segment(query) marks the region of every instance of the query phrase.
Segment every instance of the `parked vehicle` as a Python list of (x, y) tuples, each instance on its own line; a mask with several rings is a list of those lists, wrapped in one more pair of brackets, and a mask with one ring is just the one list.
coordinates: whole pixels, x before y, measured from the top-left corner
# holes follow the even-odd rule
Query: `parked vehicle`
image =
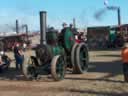
[(24, 43), (26, 43), (28, 47), (30, 45), (31, 41), (29, 40), (27, 35), (25, 34), (18, 34), (20, 35), (15, 35), (5, 36), (1, 36), (0, 38), (2, 39), (0, 41), (4, 43), (4, 49), (5, 51), (10, 50), (12, 50), (17, 42), (18, 44), (19, 42), (20, 46), (23, 46)]

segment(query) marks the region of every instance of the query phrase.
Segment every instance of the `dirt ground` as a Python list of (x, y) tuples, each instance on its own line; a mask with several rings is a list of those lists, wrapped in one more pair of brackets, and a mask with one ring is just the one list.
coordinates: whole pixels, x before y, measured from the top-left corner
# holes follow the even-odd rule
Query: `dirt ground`
[[(51, 76), (42, 76), (42, 78), (40, 80), (36, 81), (28, 81), (23, 78), (22, 73), (15, 70), (14, 62), (12, 62), (11, 68), (7, 71), (2, 74), (0, 74), (0, 96), (128, 96), (128, 84), (123, 82), (122, 68), (121, 64), (120, 51), (118, 50), (112, 50), (110, 51), (90, 51), (89, 53), (90, 58), (89, 69), (87, 73), (81, 75), (67, 74), (64, 80), (59, 82), (55, 82), (49, 77)], [(8, 53), (11, 57), (13, 60), (13, 55), (12, 53)], [(32, 55), (31, 51), (25, 53), (31, 55)]]

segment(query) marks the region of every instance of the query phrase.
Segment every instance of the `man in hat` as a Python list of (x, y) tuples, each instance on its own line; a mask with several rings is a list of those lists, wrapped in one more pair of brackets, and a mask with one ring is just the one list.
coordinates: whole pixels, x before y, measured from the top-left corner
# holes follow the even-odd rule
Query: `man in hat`
[(1, 40), (0, 43), (0, 54), (4, 52), (4, 44)]
[(71, 31), (72, 31), (75, 36), (77, 36), (79, 34), (77, 30), (73, 25), (74, 24), (70, 24), (69, 27)]
[(128, 82), (128, 43), (125, 43), (121, 53), (123, 64), (123, 70), (124, 78), (125, 82)]
[(60, 41), (63, 46), (64, 40), (63, 41), (64, 36), (64, 32), (66, 31), (67, 25), (65, 22), (62, 24), (62, 28), (63, 27), (59, 35), (59, 43)]
[(64, 22), (62, 25), (62, 26), (64, 30), (67, 26), (68, 25)]

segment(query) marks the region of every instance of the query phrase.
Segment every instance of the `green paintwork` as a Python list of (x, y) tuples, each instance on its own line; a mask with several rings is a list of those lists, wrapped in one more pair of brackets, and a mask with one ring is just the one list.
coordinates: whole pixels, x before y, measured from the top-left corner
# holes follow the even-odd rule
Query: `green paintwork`
[(59, 55), (64, 53), (64, 48), (58, 45), (57, 39), (58, 41), (57, 32), (47, 32), (46, 34), (47, 40), (48, 46), (47, 44), (49, 51), (50, 49), (50, 51), (53, 57), (54, 56)]
[(116, 31), (112, 30), (110, 30), (110, 32), (109, 37), (111, 42), (113, 42), (116, 38)]
[(68, 51), (71, 51), (71, 49), (75, 42), (75, 37), (71, 31), (70, 28), (67, 28), (65, 33), (64, 34), (64, 40), (65, 46)]
[(57, 34), (57, 32), (47, 32), (46, 35), (46, 39), (48, 44), (53, 45), (55, 45), (56, 44), (58, 39)]
[(47, 35), (46, 36), (48, 45), (47, 45), (49, 50), (52, 55), (52, 57), (59, 55), (61, 55), (61, 56), (58, 61), (57, 63), (56, 70), (57, 74), (60, 79), (60, 80), (64, 79), (64, 68), (63, 68), (65, 63), (63, 62), (65, 62), (63, 57), (64, 55), (64, 48), (58, 44), (57, 39), (58, 41), (57, 34), (56, 32), (47, 32)]
[(54, 46), (52, 47), (52, 51), (54, 55), (54, 56), (59, 55), (64, 53), (64, 48), (63, 48), (60, 46)]

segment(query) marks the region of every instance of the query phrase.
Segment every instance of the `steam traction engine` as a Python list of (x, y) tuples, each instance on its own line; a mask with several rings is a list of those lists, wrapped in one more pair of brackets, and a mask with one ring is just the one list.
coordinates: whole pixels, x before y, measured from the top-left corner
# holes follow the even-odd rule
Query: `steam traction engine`
[(37, 74), (51, 74), (54, 79), (54, 80), (58, 81), (64, 79), (65, 73), (67, 68), (73, 69), (72, 70), (72, 72), (77, 74), (81, 74), (87, 71), (88, 67), (88, 51), (87, 47), (85, 43), (79, 43), (81, 44), (75, 43), (75, 39), (73, 33), (70, 28), (65, 28), (61, 34), (59, 36), (58, 33), (54, 30), (48, 30), (50, 31), (46, 32), (46, 12), (42, 11), (44, 12), (40, 12), (41, 38), (41, 43), (35, 50), (36, 56), (31, 56), (28, 61), (26, 58), (27, 63), (26, 61), (24, 64), (24, 66), (23, 71), (25, 76), (30, 79), (31, 78), (35, 78), (39, 75)]

